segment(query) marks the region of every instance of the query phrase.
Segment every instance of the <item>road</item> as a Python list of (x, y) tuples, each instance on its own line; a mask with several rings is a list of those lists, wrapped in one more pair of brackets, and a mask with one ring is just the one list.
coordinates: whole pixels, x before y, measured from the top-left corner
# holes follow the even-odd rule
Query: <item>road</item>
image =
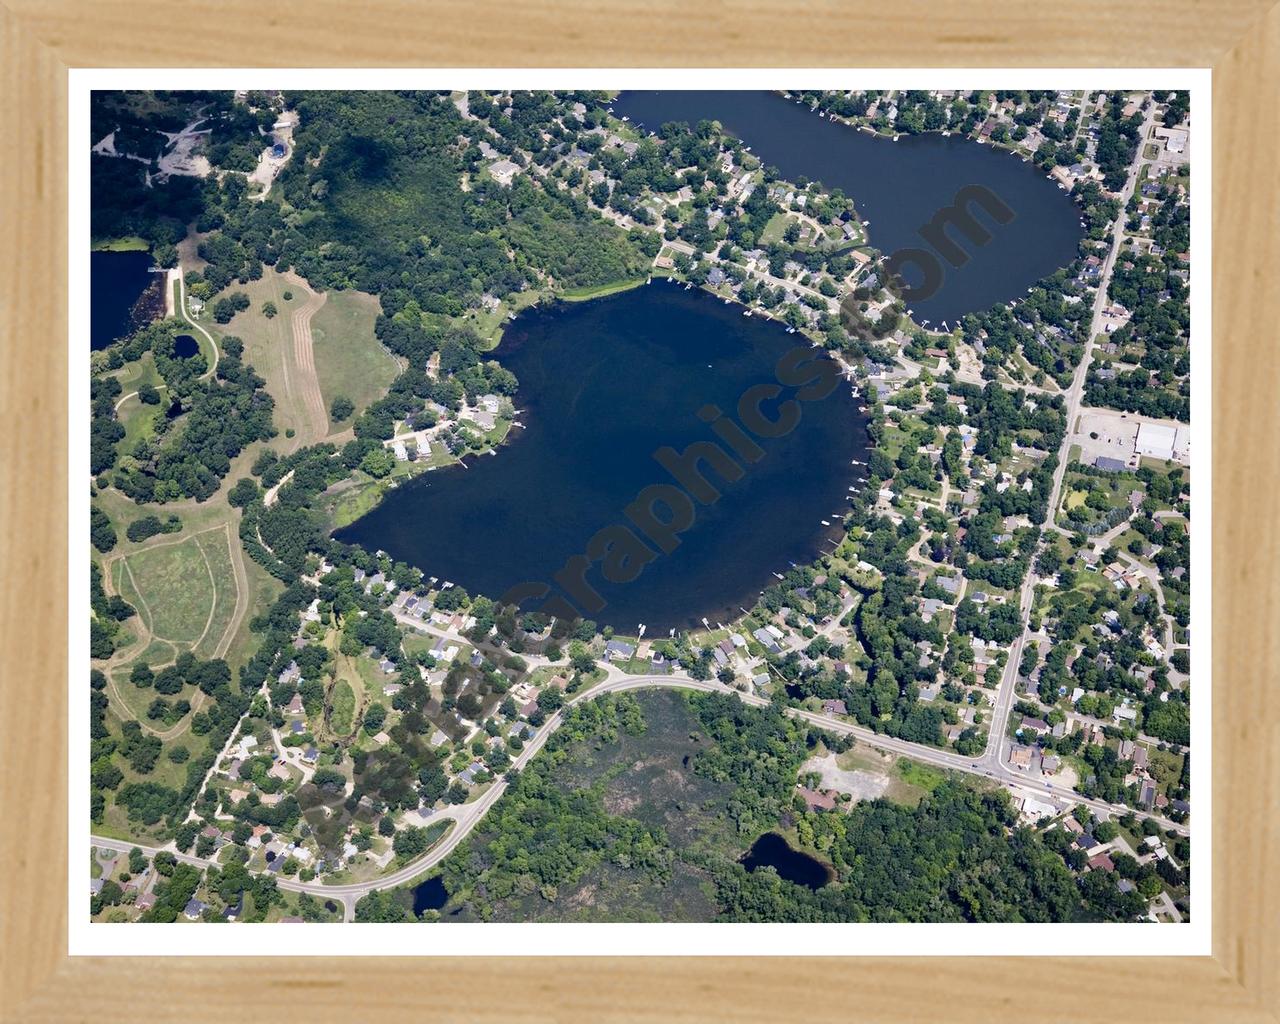
[[(1089, 799), (1061, 786), (1034, 783), (1015, 770), (1001, 765), (990, 766), (988, 753), (974, 760), (952, 752), (885, 736), (831, 716), (788, 707), (784, 713), (832, 733), (853, 736), (886, 751), (946, 769), (979, 775), (1038, 795), (1064, 801), (1069, 805), (1084, 804), (1097, 812), (1112, 815), (1127, 812), (1130, 808)], [(470, 833), (508, 788), (505, 778), (499, 777), (476, 801), (444, 808), (422, 819), (428, 823), (451, 818), (457, 824), (442, 841), (418, 859), (370, 881), (334, 885), (277, 877), (281, 889), (342, 901), (345, 920), (353, 920), (355, 901), (373, 890), (391, 888), (410, 882), (446, 858)], [(742, 693), (714, 680), (699, 681), (685, 676), (626, 676), (613, 666), (606, 666), (607, 678), (567, 701), (566, 708), (608, 693), (657, 688), (684, 689), (733, 695), (751, 706), (766, 706), (770, 701), (757, 695)], [(552, 714), (511, 763), (514, 768), (523, 769), (564, 721), (563, 709)], [(91, 837), (93, 845), (125, 852), (135, 845), (151, 855), (161, 849), (95, 835)], [(204, 867), (215, 865), (213, 860), (178, 853), (171, 842), (163, 847), (184, 862)], [(1187, 834), (1188, 827), (1151, 815), (1160, 828)]]
[[(1120, 211), (1111, 225), (1112, 242), (1104, 261), (1095, 296), (1089, 333), (1080, 362), (1077, 366), (1070, 387), (1065, 394), (1065, 429), (1047, 505), (1051, 522), (1058, 506), (1068, 461), (1074, 423), (1082, 405), (1084, 389), (1095, 339), (1105, 332), (1103, 313), (1108, 304), (1107, 289), (1124, 235), (1126, 197), (1132, 194), (1142, 162), (1140, 143), (1121, 194)], [(1000, 684), (990, 725), (988, 746), (983, 758), (984, 770), (1010, 771), (1006, 766), (1006, 753), (1013, 741), (1007, 734), (1007, 723), (1016, 698), (1016, 682), (1025, 645), (1033, 638), (1030, 621), (1037, 578), (1033, 565), (1024, 578), (1019, 594), (1022, 628), (1011, 649)], [(1153, 103), (1145, 116), (1139, 139), (1146, 140), (1156, 108)]]

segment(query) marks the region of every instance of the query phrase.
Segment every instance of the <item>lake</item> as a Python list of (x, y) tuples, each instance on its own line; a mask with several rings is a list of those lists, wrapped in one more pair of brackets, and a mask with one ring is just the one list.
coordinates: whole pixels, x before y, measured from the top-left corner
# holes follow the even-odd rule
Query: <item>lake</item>
[[(376, 509), (334, 535), (338, 540), (388, 552), (434, 576), (498, 600), (519, 584), (549, 584), (548, 599), (567, 597), (587, 617), (632, 635), (643, 622), (649, 635), (737, 618), (790, 563), (809, 563), (842, 533), (838, 524), (851, 488), (863, 479), (868, 442), (864, 417), (833, 363), (801, 336), (703, 292), (658, 280), (651, 284), (589, 302), (557, 304), (525, 311), (510, 325), (493, 355), (521, 381), (515, 402), (521, 424), (495, 455), (470, 459), (467, 467), (428, 472), (391, 491)], [(560, 570), (604, 528), (627, 550), (626, 536), (647, 538), (638, 576), (615, 570), (604, 580), (600, 562), (612, 554), (593, 554), (585, 591)], [(761, 415), (772, 420), (789, 411), (800, 415), (794, 429), (777, 437), (732, 432), (744, 393), (773, 384), (779, 393), (761, 404)], [(816, 367), (832, 375), (826, 397), (814, 398), (798, 376), (786, 388), (774, 382), (779, 359), (794, 356), (809, 376)], [(670, 459), (702, 441), (704, 454), (717, 443), (720, 430), (754, 460), (729, 458), (730, 441), (720, 442), (718, 468), (699, 461), (691, 472)], [(655, 494), (667, 495), (685, 518), (662, 533), (673, 517)], [(699, 418), (710, 405), (729, 414), (712, 425)], [(646, 533), (625, 510), (653, 486), (630, 511), (649, 527)], [(672, 448), (661, 465), (654, 453), (666, 445)], [(540, 607), (538, 594), (522, 608)], [(635, 568), (623, 558), (612, 567)]]
[(133, 307), (146, 289), (155, 282), (155, 276), (149, 272), (152, 262), (150, 253), (142, 251), (92, 251), (91, 256), (90, 306), (91, 310), (91, 350), (103, 349), (112, 342), (131, 333), (136, 325), (133, 318)]
[(181, 334), (174, 337), (174, 354), (179, 358), (189, 358), (195, 356), (199, 351), (199, 346), (195, 337), (189, 334)]
[(817, 890), (829, 883), (834, 877), (831, 867), (823, 862), (807, 854), (792, 848), (783, 836), (770, 832), (760, 836), (739, 862), (751, 873), (762, 867), (772, 867), (782, 879)]
[[(775, 93), (751, 91), (624, 91), (613, 104), (613, 112), (656, 132), (667, 121), (719, 120), (725, 129), (751, 147), (752, 153), (792, 182), (802, 177), (839, 189), (855, 202), (860, 217), (870, 222), (868, 241), (886, 255), (911, 247), (933, 251), (919, 232), (938, 212), (952, 206), (960, 188), (976, 184), (991, 190), (1013, 213), (1013, 219), (1001, 225), (982, 211), (975, 214), (993, 238), (980, 248), (952, 229), (951, 234), (970, 258), (959, 268), (939, 259), (944, 272), (940, 286), (931, 298), (912, 298), (908, 303), (917, 320), (926, 319), (935, 326), (1022, 296), (1034, 283), (1074, 260), (1083, 234), (1079, 210), (1070, 196), (1033, 165), (1011, 153), (958, 136), (944, 137), (938, 132), (902, 137), (896, 142), (819, 117), (807, 108)], [(920, 282), (911, 265), (902, 274), (910, 286)]]

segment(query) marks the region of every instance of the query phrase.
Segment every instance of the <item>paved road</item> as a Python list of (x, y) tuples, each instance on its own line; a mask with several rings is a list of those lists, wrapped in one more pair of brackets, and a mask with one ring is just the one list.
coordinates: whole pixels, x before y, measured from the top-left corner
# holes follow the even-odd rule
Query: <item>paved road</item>
[[(859, 726), (826, 715), (795, 708), (785, 708), (785, 713), (833, 733), (850, 735), (882, 749), (943, 768), (984, 776), (998, 782), (1013, 785), (1044, 798), (1054, 798), (1072, 806), (1082, 803), (1103, 814), (1122, 813), (1131, 809), (1086, 798), (1064, 787), (1033, 783), (1015, 770), (999, 765), (987, 767), (987, 755), (977, 759), (966, 758), (953, 752), (880, 735)], [(432, 822), (450, 818), (457, 824), (441, 842), (415, 861), (370, 881), (335, 885), (278, 877), (277, 884), (284, 889), (342, 901), (346, 920), (353, 920), (355, 902), (370, 891), (403, 885), (424, 873), (449, 855), (470, 833), (505, 792), (508, 783), (500, 776), (478, 799), (470, 803), (445, 808), (423, 819)], [(610, 677), (570, 699), (566, 708), (608, 693), (655, 688), (671, 688), (731, 694), (753, 706), (764, 706), (770, 702), (759, 695), (745, 694), (713, 680), (701, 681), (678, 675), (658, 676), (627, 676), (611, 666), (605, 668)], [(563, 722), (563, 711), (557, 711), (540, 727), (513, 762), (514, 768), (523, 769)], [(160, 849), (93, 835), (92, 842), (96, 846), (125, 851), (135, 845), (151, 855)], [(171, 842), (163, 847), (184, 862), (202, 866), (213, 865), (211, 860), (178, 853)], [(1187, 834), (1187, 827), (1153, 815), (1162, 828)]]
[[(1103, 311), (1108, 305), (1107, 289), (1124, 235), (1125, 199), (1132, 194), (1142, 162), (1140, 142), (1121, 197), (1120, 211), (1111, 225), (1112, 243), (1104, 261), (1093, 305), (1089, 335), (1070, 387), (1065, 394), (1065, 429), (1047, 506), (1051, 523), (1057, 508), (1065, 475), (1075, 419), (1080, 410), (1095, 337), (1105, 333)], [(1007, 724), (1016, 696), (1016, 683), (1021, 659), (1026, 645), (1033, 637), (1030, 620), (1037, 577), (1033, 566), (1025, 576), (1018, 596), (1023, 628), (1011, 648), (998, 692), (989, 731), (988, 748), (982, 759), (984, 770), (1009, 771), (1005, 764), (1007, 751), (1013, 742), (1007, 735)], [(1145, 117), (1140, 139), (1145, 140), (1154, 116), (1154, 103)]]

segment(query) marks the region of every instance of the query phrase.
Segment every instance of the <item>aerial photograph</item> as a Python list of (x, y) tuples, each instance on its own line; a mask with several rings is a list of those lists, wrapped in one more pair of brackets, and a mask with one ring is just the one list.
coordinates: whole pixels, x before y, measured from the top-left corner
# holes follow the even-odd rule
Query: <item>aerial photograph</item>
[(72, 613), (89, 651), (88, 753), (71, 785), (89, 796), (87, 900), (95, 923), (947, 922), (1188, 924), (1191, 919), (1191, 93), (1184, 90), (497, 90), (93, 90), (89, 105), (89, 184), (89, 368), (88, 453), (90, 606)]

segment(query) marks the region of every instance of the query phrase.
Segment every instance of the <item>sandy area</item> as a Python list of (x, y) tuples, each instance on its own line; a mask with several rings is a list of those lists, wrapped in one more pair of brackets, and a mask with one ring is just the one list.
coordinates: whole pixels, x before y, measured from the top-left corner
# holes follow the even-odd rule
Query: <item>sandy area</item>
[(830, 753), (823, 757), (812, 757), (801, 766), (800, 773), (819, 772), (822, 777), (821, 788), (849, 794), (856, 800), (869, 800), (885, 795), (892, 781), (887, 774), (863, 770), (846, 770), (838, 767), (838, 754)]

